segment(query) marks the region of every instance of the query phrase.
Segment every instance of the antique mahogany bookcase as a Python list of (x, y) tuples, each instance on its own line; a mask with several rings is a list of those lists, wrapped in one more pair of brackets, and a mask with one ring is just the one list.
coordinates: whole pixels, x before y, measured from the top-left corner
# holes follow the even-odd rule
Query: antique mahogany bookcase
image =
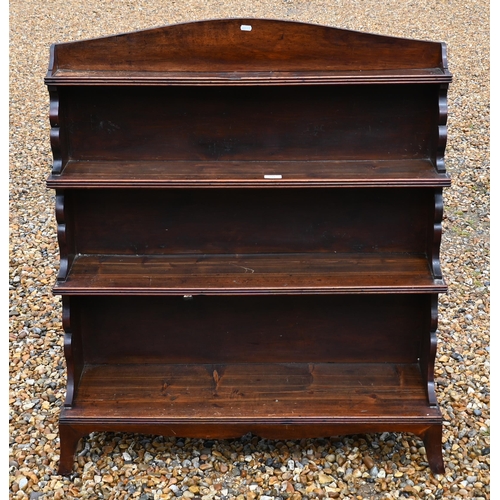
[(65, 356), (67, 364), (67, 396), (60, 417), (60, 473), (72, 472), (78, 439), (93, 431), (120, 431), (203, 438), (235, 438), (247, 433), (279, 439), (393, 431), (414, 433), (424, 441), (431, 471), (444, 472), (441, 446), (442, 420), (434, 388), (438, 294), (446, 291), (439, 263), (443, 188), (451, 184), (444, 165), (448, 86), (451, 80), (443, 44), (367, 34), (312, 24), (258, 19), (225, 19), (189, 23), (53, 46), (46, 81), (50, 95), (51, 140), (54, 162), (47, 186), (55, 191), (61, 266), (54, 292), (62, 296)]

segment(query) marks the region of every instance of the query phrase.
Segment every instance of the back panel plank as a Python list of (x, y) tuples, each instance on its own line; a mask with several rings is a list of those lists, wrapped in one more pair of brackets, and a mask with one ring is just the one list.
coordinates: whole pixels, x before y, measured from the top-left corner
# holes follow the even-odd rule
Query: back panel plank
[(439, 89), (437, 85), (374, 85), (368, 92), (366, 86), (314, 87), (310, 86), (268, 87), (165, 87), (161, 88), (113, 87), (69, 87), (60, 89), (60, 115), (67, 124), (69, 157), (74, 160), (261, 160), (396, 159), (430, 158), (437, 127), (438, 112), (436, 104)]
[(429, 229), (428, 222), (434, 209), (433, 191), (429, 189), (315, 189), (259, 190), (251, 189), (229, 190), (220, 189), (202, 190), (191, 189), (177, 190), (73, 190), (67, 192), (68, 219), (74, 221), (74, 229), (76, 253), (87, 254), (151, 255), (174, 254), (226, 254), (326, 252), (334, 253), (365, 252), (399, 252), (426, 253)]
[(79, 316), (74, 320), (80, 325), (86, 361), (90, 363), (208, 363), (293, 362), (416, 362), (420, 354), (421, 339), (430, 331), (429, 295), (394, 295), (360, 296), (265, 296), (239, 298), (235, 297), (194, 297), (191, 301), (179, 297), (71, 297), (71, 304), (78, 304)]
[(132, 83), (137, 72), (169, 74), (179, 72), (186, 74), (192, 83), (196, 81), (191, 72), (210, 72), (236, 79), (253, 72), (268, 72), (271, 78), (274, 72), (290, 71), (319, 74), (325, 71), (344, 71), (356, 74), (362, 71), (395, 69), (409, 74), (414, 69), (445, 69), (441, 43), (383, 36), (306, 23), (267, 19), (246, 18), (208, 20), (176, 24), (152, 29), (81, 41), (56, 44), (47, 80), (61, 72), (82, 72), (84, 76), (90, 72), (125, 72)]

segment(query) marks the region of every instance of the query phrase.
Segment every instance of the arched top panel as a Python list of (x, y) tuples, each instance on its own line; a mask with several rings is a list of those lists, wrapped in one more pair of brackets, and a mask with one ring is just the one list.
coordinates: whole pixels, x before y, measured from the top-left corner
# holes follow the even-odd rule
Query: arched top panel
[(53, 45), (49, 70), (46, 79), (46, 84), (120, 84), (124, 85), (137, 84), (229, 84), (370, 83), (405, 83), (424, 82), (447, 83), (452, 79), (447, 69), (444, 44), (369, 34), (324, 26), (297, 22), (259, 19), (221, 19), (185, 23), (95, 39)]

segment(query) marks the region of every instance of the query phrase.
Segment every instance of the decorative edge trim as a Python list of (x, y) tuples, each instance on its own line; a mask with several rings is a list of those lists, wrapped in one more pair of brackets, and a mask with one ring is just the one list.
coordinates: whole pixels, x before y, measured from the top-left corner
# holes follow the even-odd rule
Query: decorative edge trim
[(280, 288), (260, 289), (241, 288), (235, 289), (187, 289), (138, 288), (134, 287), (127, 288), (121, 287), (112, 288), (108, 287), (98, 288), (93, 288), (72, 286), (71, 288), (63, 286), (55, 286), (53, 290), (54, 294), (65, 296), (156, 296), (209, 295), (248, 295), (246, 296), (275, 294), (284, 295), (298, 295), (313, 294), (318, 295), (323, 294), (327, 295), (342, 294), (382, 294), (393, 293), (412, 294), (447, 293), (447, 285), (438, 283), (433, 285), (418, 287), (375, 287), (369, 288), (361, 286), (353, 288), (327, 288), (321, 289), (317, 288), (296, 288), (284, 289)]
[(337, 180), (290, 180), (286, 179), (266, 181), (249, 179), (240, 181), (210, 180), (164, 180), (159, 179), (151, 180), (79, 180), (73, 180), (62, 177), (50, 177), (47, 181), (47, 187), (52, 188), (70, 188), (75, 189), (98, 188), (148, 188), (152, 189), (169, 188), (191, 188), (195, 187), (212, 188), (228, 187), (233, 188), (248, 188), (253, 187), (257, 188), (318, 187), (385, 187), (389, 186), (400, 187), (447, 187), (451, 185), (449, 177), (433, 179), (395, 180), (365, 180), (359, 181)]
[[(115, 432), (127, 432), (127, 427), (140, 429), (149, 426), (152, 430), (161, 427), (180, 427), (196, 425), (203, 434), (208, 427), (233, 426), (237, 427), (280, 426), (286, 426), (289, 431), (291, 427), (300, 428), (306, 426), (336, 426), (340, 431), (343, 426), (360, 427), (370, 423), (373, 427), (382, 428), (387, 425), (391, 426), (392, 431), (399, 432), (405, 429), (411, 432), (409, 426), (416, 426), (420, 428), (426, 428), (430, 425), (443, 423), (440, 412), (428, 416), (408, 417), (396, 416), (392, 417), (375, 415), (376, 416), (352, 417), (319, 417), (315, 418), (303, 417), (291, 418), (287, 417), (265, 418), (249, 418), (243, 419), (231, 418), (197, 419), (159, 418), (155, 416), (148, 418), (136, 418), (115, 416), (107, 418), (101, 417), (85, 417), (72, 415), (72, 409), (65, 410), (60, 419), (60, 423), (75, 426), (81, 425), (93, 427), (95, 431), (104, 431), (111, 430)], [(346, 429), (345, 433), (353, 433)], [(192, 430), (188, 434), (193, 434)], [(142, 430), (138, 432), (146, 432)], [(224, 434), (223, 430), (220, 434)]]
[(442, 75), (402, 76), (385, 76), (381, 75), (375, 76), (355, 75), (339, 77), (329, 76), (321, 78), (302, 75), (294, 77), (265, 76), (257, 77), (249, 77), (241, 76), (237, 78), (225, 77), (206, 77), (200, 76), (195, 78), (183, 76), (175, 77), (166, 75), (162, 77), (144, 76), (117, 77), (107, 76), (53, 76), (45, 78), (45, 84), (49, 86), (61, 85), (110, 85), (131, 86), (142, 85), (147, 86), (166, 85), (186, 85), (190, 86), (205, 85), (232, 85), (299, 85), (308, 84), (312, 85), (353, 84), (427, 84), (431, 83), (438, 84), (450, 83), (452, 79), (449, 74), (443, 73)]

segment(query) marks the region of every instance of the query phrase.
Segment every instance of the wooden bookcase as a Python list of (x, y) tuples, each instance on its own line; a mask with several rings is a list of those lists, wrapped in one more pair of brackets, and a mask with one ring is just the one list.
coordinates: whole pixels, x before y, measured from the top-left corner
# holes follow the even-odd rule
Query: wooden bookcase
[(60, 417), (61, 473), (71, 472), (78, 439), (92, 431), (123, 431), (203, 438), (235, 438), (248, 432), (279, 439), (390, 431), (414, 433), (424, 439), (431, 471), (444, 472), (441, 448), (442, 419), (434, 388), (438, 294), (446, 291), (439, 263), (443, 188), (451, 184), (444, 165), (449, 74), (444, 44), (373, 35), (302, 23), (255, 19), (228, 19), (188, 23), (91, 40), (53, 45), (46, 81), (50, 95), (51, 142), (55, 164), (47, 186), (56, 190), (56, 209), (61, 259), (55, 292), (62, 295), (68, 394)]

